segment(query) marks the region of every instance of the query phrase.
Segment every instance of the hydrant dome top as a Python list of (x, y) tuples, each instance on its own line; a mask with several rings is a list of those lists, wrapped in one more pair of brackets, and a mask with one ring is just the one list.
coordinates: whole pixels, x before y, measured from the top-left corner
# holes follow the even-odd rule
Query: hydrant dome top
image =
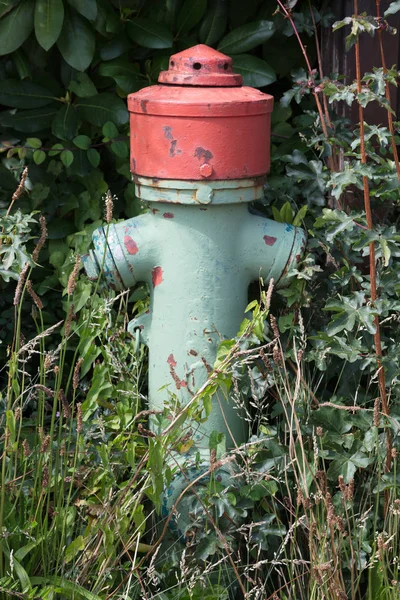
[(242, 76), (232, 72), (232, 59), (222, 53), (203, 44), (200, 44), (186, 50), (171, 56), (169, 63), (169, 69), (160, 73), (158, 80), (161, 83), (178, 85), (220, 87), (237, 87), (242, 85)]

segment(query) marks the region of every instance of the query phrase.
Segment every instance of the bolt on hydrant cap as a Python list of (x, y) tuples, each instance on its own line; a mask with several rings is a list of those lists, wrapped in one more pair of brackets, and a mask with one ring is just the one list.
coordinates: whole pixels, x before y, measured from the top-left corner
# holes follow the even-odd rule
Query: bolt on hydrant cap
[(237, 87), (242, 85), (242, 76), (232, 72), (232, 59), (218, 51), (211, 48), (203, 44), (199, 44), (184, 51), (171, 56), (168, 71), (161, 72), (158, 79), (160, 83), (183, 85), (219, 87)]

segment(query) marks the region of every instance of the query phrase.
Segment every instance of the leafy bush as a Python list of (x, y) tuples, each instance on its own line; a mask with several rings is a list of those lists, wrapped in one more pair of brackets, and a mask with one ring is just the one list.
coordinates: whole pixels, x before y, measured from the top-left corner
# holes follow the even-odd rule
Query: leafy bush
[[(245, 5), (239, 0), (196, 1), (188, 0), (51, 0), (6, 0), (0, 7), (0, 70), (2, 81), (0, 93), (0, 124), (3, 130), (0, 139), (0, 209), (8, 207), (15, 185), (24, 167), (29, 166), (29, 176), (25, 186), (26, 194), (19, 199), (18, 207), (24, 214), (39, 211), (45, 216), (48, 226), (48, 245), (42, 255), (39, 289), (45, 307), (44, 316), (47, 325), (63, 316), (57, 309), (54, 291), (65, 285), (74, 263), (74, 253), (83, 254), (89, 246), (92, 231), (101, 224), (103, 213), (103, 197), (108, 188), (117, 198), (114, 208), (114, 217), (133, 217), (141, 210), (131, 179), (129, 164), (129, 130), (126, 94), (157, 82), (159, 71), (167, 67), (170, 54), (200, 42), (214, 46), (233, 56), (235, 70), (242, 73), (245, 83), (259, 87), (269, 86), (279, 79), (276, 89), (286, 85), (290, 70), (301, 62), (291, 26), (275, 9), (273, 3), (252, 0)], [(11, 343), (12, 331), (9, 308), (12, 303), (13, 286), (2, 282), (0, 306), (3, 314), (0, 353), (4, 360), (6, 345)], [(274, 127), (279, 143), (296, 131), (287, 123), (291, 111), (286, 111), (281, 117), (276, 113)], [(314, 33), (309, 7), (303, 6), (295, 15), (298, 26), (307, 36)], [(317, 22), (327, 18), (315, 8), (314, 15)], [(56, 306), (56, 313), (46, 310), (48, 306)]]
[[(240, 2), (93, 2), (8, 2), (0, 20), (3, 32), (19, 24), (14, 36), (2, 36), (7, 94), (15, 99), (25, 84), (60, 90), (47, 104), (15, 106), (2, 112), (8, 134), (2, 139), (4, 187), (1, 243), (3, 323), (9, 325), (6, 385), (0, 406), (3, 426), (0, 507), (0, 591), (5, 597), (50, 598), (156, 598), (181, 600), (243, 598), (396, 600), (399, 595), (399, 396), (400, 344), (398, 327), (400, 238), (398, 232), (400, 163), (397, 155), (398, 127), (390, 108), (390, 86), (396, 84), (396, 72), (384, 64), (350, 82), (320, 76), (309, 56), (306, 72), (293, 32), (308, 36), (324, 14), (294, 2), (273, 4), (255, 0)], [(107, 107), (104, 95), (118, 107), (131, 86), (152, 83), (171, 53), (201, 40), (227, 49), (250, 83), (271, 86), (282, 98), (273, 115), (272, 171), (266, 187), (266, 200), (257, 207), (279, 221), (304, 224), (309, 234), (308, 251), (289, 288), (273, 294), (273, 284), (248, 306), (253, 313), (234, 340), (223, 340), (207, 384), (186, 408), (175, 403), (156, 416), (145, 413), (145, 351), (125, 330), (125, 311), (143, 307), (143, 294), (102, 297), (98, 286), (79, 276), (79, 254), (89, 246), (91, 230), (102, 221), (103, 197), (109, 186), (116, 194), (114, 216), (132, 216), (139, 208), (129, 176), (126, 111), (99, 122)], [(154, 504), (171, 477), (170, 449), (186, 452), (192, 422), (206, 418), (213, 396), (224, 402), (226, 392), (246, 413), (250, 442), (228, 453), (220, 432), (210, 435), (209, 485), (184, 491), (182, 501), (191, 519), (182, 542), (168, 538), (167, 518), (160, 533), (152, 518)], [(393, 33), (380, 16), (358, 16), (356, 11), (333, 28), (351, 25), (347, 48), (358, 50), (359, 35)], [(343, 101), (360, 105), (360, 127), (353, 129), (330, 108)], [(370, 102), (388, 109), (387, 127), (364, 124), (363, 108)], [(86, 44), (74, 59), (89, 63), (69, 64), (76, 48), (65, 33), (72, 22)], [(218, 477), (218, 468), (230, 462), (237, 470), (229, 485)], [(41, 130), (20, 132), (16, 126), (34, 113)], [(41, 6), (51, 11), (54, 27), (41, 29)], [(11, 199), (16, 181), (27, 163), (30, 175)], [(68, 139), (60, 126), (75, 115), (76, 128)], [(44, 212), (38, 235), (34, 234), (35, 211)], [(30, 75), (23, 71), (27, 53), (33, 57)], [(112, 192), (107, 193), (107, 222), (111, 221)], [(38, 87), (29, 87), (29, 98), (37, 98)], [(268, 57), (279, 78), (262, 62)], [(400, 8), (399, 2), (392, 2), (388, 15)], [(148, 418), (154, 419), (154, 431), (148, 431)], [(45, 111), (51, 116), (43, 128)]]

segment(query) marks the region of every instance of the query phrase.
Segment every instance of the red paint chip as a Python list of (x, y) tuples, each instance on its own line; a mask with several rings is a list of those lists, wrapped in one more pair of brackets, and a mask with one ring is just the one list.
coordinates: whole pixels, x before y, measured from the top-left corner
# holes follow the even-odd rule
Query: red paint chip
[(180, 385), (181, 387), (186, 388), (187, 386), (187, 382), (185, 380), (181, 380)]
[(271, 236), (265, 235), (264, 238), (265, 243), (269, 246), (273, 246), (277, 240), (277, 238)]
[(153, 287), (155, 287), (162, 283), (163, 279), (163, 272), (161, 267), (159, 266), (158, 266), (153, 268), (152, 273), (152, 279)]
[(168, 219), (172, 219), (174, 218), (174, 214), (170, 212), (165, 212), (163, 215), (163, 217)]
[(130, 236), (126, 235), (124, 237), (124, 244), (127, 251), (130, 255), (134, 255), (139, 251), (138, 247), (136, 243)]
[(175, 360), (174, 355), (171, 353), (168, 358), (167, 361), (167, 363), (173, 367), (175, 367), (177, 364)]

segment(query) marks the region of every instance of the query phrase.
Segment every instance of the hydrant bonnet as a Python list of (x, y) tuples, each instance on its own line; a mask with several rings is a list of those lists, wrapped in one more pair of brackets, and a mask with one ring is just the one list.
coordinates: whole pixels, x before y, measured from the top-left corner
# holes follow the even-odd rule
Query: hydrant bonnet
[(131, 170), (137, 176), (160, 179), (185, 180), (232, 180), (265, 176), (270, 167), (270, 116), (273, 106), (273, 97), (253, 88), (241, 86), (242, 76), (232, 73), (232, 59), (204, 45), (199, 45), (171, 57), (169, 70), (161, 73), (158, 81), (162, 84), (145, 88), (128, 97), (131, 128)]

